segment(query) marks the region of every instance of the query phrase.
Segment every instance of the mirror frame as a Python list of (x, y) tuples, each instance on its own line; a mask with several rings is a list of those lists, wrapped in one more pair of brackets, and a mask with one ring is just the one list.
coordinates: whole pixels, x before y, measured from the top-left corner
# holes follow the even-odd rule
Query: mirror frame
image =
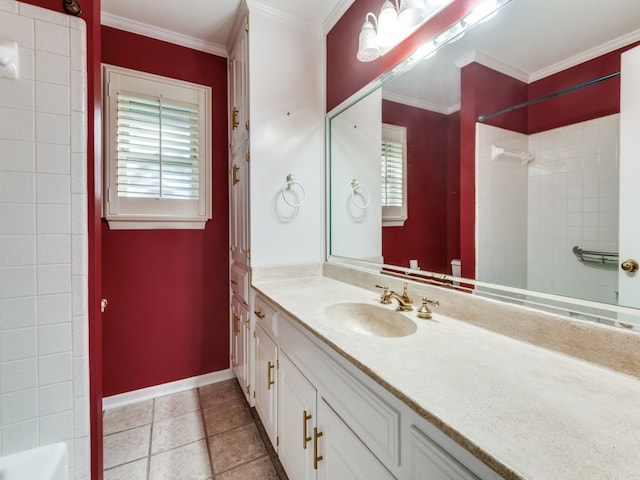
[[(520, 305), (548, 313), (553, 313), (568, 319), (575, 319), (598, 323), (640, 333), (640, 309), (578, 298), (484, 282), (452, 275), (408, 268), (333, 255), (331, 251), (331, 171), (331, 120), (373, 92), (403, 73), (409, 70), (417, 63), (436, 53), (438, 49), (446, 45), (464, 32), (511, 2), (511, 0), (498, 0), (496, 8), (471, 22), (466, 24), (464, 20), (475, 14), (473, 10), (405, 58), (357, 91), (326, 114), (325, 175), (325, 189), (326, 195), (325, 214), (326, 236), (326, 261), (375, 273), (379, 273), (481, 296), (503, 302)], [(621, 321), (620, 317), (630, 322)]]

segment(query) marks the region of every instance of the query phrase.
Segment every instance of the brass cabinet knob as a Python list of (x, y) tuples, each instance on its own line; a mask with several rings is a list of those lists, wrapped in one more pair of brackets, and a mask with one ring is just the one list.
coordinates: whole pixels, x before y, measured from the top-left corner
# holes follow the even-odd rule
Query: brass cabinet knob
[(623, 270), (629, 273), (633, 273), (638, 271), (639, 267), (639, 265), (637, 261), (633, 259), (629, 259), (625, 261), (621, 264), (622, 271)]

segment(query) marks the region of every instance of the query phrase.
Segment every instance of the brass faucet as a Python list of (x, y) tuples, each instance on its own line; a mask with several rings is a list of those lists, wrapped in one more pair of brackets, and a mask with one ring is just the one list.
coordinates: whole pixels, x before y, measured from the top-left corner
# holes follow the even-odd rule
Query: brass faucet
[(408, 284), (404, 282), (403, 287), (403, 294), (401, 295), (395, 292), (390, 290), (387, 286), (376, 285), (377, 288), (382, 288), (383, 292), (380, 298), (380, 303), (385, 304), (392, 304), (392, 299), (396, 299), (398, 303), (397, 311), (413, 311), (413, 300), (409, 297), (407, 292)]

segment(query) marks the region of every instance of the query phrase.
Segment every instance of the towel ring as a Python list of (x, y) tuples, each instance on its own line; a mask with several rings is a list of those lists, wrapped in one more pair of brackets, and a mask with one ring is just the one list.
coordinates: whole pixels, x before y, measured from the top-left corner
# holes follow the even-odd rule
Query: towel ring
[[(306, 194), (305, 190), (303, 186), (300, 182), (296, 181), (293, 174), (288, 174), (286, 178), (286, 182), (282, 188), (282, 196), (285, 202), (290, 206), (296, 208), (302, 206), (306, 200)], [(288, 200), (285, 191), (290, 189), (297, 184), (302, 193), (302, 199), (297, 203), (293, 203)]]
[[(360, 209), (365, 209), (369, 206), (370, 202), (370, 195), (367, 189), (363, 186), (359, 184), (358, 180), (354, 179), (351, 182), (351, 186), (352, 190), (351, 195), (351, 200), (354, 205), (355, 206)], [(358, 203), (355, 198), (356, 192), (357, 194), (360, 189), (360, 194), (363, 198), (362, 203)]]

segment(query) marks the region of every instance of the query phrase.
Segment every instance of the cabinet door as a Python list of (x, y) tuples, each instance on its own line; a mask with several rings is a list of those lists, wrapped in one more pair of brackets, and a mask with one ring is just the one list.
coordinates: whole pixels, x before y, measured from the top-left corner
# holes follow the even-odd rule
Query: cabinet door
[(249, 266), (249, 187), (248, 142), (247, 142), (231, 156), (230, 169), (230, 242), (231, 254), (233, 262), (247, 266)]
[(318, 424), (320, 429), (314, 439), (317, 446), (316, 459), (322, 458), (317, 462), (318, 472), (318, 480), (390, 480), (395, 478), (348, 427), (322, 397), (318, 402)]
[(312, 384), (308, 381), (284, 353), (281, 350), (279, 355), (278, 376), (279, 387), (278, 414), (279, 458), (289, 478), (301, 480), (311, 480), (315, 478), (315, 471), (313, 467), (313, 429), (316, 424), (316, 391)]
[(412, 424), (410, 435), (410, 457), (409, 459), (411, 471), (410, 480), (477, 480), (478, 477), (474, 475), (443, 449)]
[(232, 341), (232, 353), (231, 360), (232, 368), (245, 395), (248, 396), (249, 372), (249, 314), (248, 307), (234, 296), (232, 300), (232, 323), (231, 327)]
[(235, 43), (231, 51), (229, 59), (229, 95), (231, 112), (230, 113), (230, 141), (232, 153), (247, 140), (248, 136), (248, 51), (248, 34), (246, 20), (244, 26), (240, 29)]
[(274, 342), (266, 333), (260, 325), (256, 324), (255, 331), (255, 371), (256, 383), (254, 391), (255, 393), (255, 404), (256, 410), (275, 449), (277, 450), (277, 368), (278, 350), (277, 346)]

